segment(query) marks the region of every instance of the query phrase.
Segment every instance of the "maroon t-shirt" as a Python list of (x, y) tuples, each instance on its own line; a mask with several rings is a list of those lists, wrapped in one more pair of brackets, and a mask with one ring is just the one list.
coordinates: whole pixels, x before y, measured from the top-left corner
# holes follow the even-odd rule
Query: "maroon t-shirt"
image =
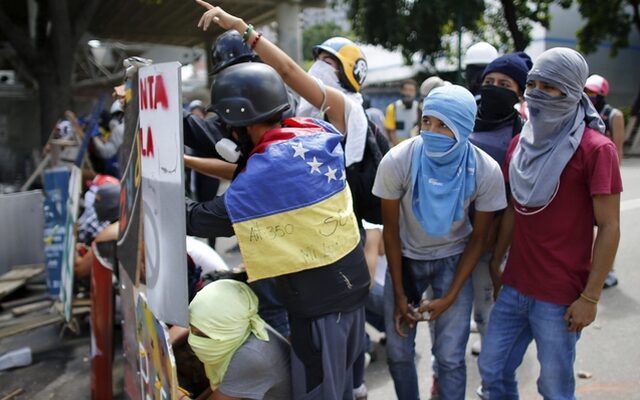
[[(585, 287), (591, 268), (592, 243), (595, 219), (593, 209), (592, 196), (597, 195), (621, 193), (622, 184), (616, 148), (614, 144), (605, 136), (592, 129), (586, 129), (578, 148), (562, 172), (558, 191), (552, 202), (544, 209), (537, 213), (529, 214), (539, 210), (523, 207), (515, 202), (514, 227), (511, 247), (508, 259), (502, 279), (503, 283), (513, 287), (524, 294), (546, 302), (568, 305), (577, 299)], [(503, 172), (508, 183), (508, 166), (519, 138), (519, 134), (511, 141), (503, 167)]]

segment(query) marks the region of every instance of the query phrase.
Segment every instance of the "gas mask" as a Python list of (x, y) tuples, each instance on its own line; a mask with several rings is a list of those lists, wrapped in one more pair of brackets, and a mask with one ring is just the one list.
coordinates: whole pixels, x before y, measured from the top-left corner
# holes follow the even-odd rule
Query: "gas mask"
[(243, 169), (252, 151), (255, 146), (248, 133), (246, 127), (227, 127), (227, 131), (224, 138), (218, 141), (215, 146), (217, 152), (225, 161), (236, 164), (237, 164), (241, 167), (236, 170), (239, 172)]
[(217, 153), (226, 161), (232, 163), (237, 163), (241, 155), (239, 145), (232, 140), (228, 138), (224, 138), (215, 143), (215, 148)]

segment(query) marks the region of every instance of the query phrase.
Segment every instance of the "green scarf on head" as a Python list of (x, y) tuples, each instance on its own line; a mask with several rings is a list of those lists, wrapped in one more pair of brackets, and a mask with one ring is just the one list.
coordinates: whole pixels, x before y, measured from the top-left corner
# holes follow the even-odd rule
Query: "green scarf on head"
[(247, 339), (252, 332), (259, 340), (268, 341), (268, 336), (265, 322), (258, 315), (258, 299), (251, 289), (244, 283), (232, 280), (218, 280), (208, 285), (198, 292), (190, 304), (189, 309), (190, 324), (208, 336), (207, 338), (189, 333), (188, 342), (198, 358), (204, 365), (206, 374), (210, 382), (211, 389), (215, 391), (220, 384), (235, 352)]

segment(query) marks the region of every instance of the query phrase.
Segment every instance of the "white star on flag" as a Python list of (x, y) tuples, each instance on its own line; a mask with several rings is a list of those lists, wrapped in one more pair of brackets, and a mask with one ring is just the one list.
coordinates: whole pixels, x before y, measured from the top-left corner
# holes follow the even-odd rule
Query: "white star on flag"
[(341, 170), (341, 175), (342, 173), (340, 180), (341, 180), (345, 181), (346, 179), (346, 172), (343, 168), (343, 170)]
[(293, 148), (295, 152), (293, 156), (294, 158), (300, 156), (304, 161), (305, 157), (305, 153), (309, 151), (302, 146), (304, 145), (300, 142), (297, 143), (292, 145)]
[(323, 165), (323, 163), (317, 161), (316, 157), (314, 156), (312, 162), (307, 162), (307, 163), (311, 168), (311, 169), (310, 173), (313, 174), (314, 172), (321, 173), (319, 167)]
[(336, 180), (336, 175), (337, 169), (332, 169), (329, 165), (327, 168), (327, 173), (323, 174), (328, 177), (328, 179), (327, 183), (328, 183), (332, 180)]

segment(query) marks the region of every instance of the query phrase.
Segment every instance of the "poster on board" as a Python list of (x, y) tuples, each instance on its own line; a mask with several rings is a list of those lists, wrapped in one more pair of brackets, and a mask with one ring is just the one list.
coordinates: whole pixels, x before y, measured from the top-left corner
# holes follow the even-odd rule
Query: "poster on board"
[(68, 188), (71, 171), (65, 167), (47, 169), (44, 173), (44, 237), (45, 247), (44, 245), (45, 256), (47, 291), (49, 296), (55, 298), (59, 297), (60, 293), (62, 268), (65, 240), (65, 224), (67, 216), (67, 201), (69, 193)]
[(143, 398), (161, 400), (177, 398), (178, 388), (176, 365), (172, 348), (169, 342), (169, 336), (167, 326), (156, 318), (149, 308), (144, 294), (140, 293), (137, 300), (136, 313), (136, 325), (138, 346), (140, 386)]
[(141, 236), (142, 232), (141, 215), (141, 191), (140, 186), (141, 178), (140, 149), (138, 143), (138, 74), (134, 73), (125, 83), (125, 113), (124, 117), (125, 127), (123, 143), (120, 149), (120, 165), (124, 167), (121, 172), (120, 212), (119, 225), (119, 235), (117, 244), (118, 262), (134, 285), (138, 284), (141, 256), (140, 246), (142, 246)]
[(73, 297), (74, 271), (75, 249), (76, 242), (75, 227), (78, 218), (80, 197), (82, 189), (82, 184), (81, 180), (82, 174), (81, 169), (74, 165), (70, 167), (70, 174), (68, 186), (68, 196), (66, 206), (67, 210), (64, 227), (65, 236), (63, 250), (61, 277), (60, 299), (64, 307), (64, 313), (65, 319), (68, 323), (71, 318), (71, 312)]
[(138, 359), (139, 350), (136, 319), (136, 301), (138, 297), (138, 292), (130, 278), (122, 265), (119, 266), (119, 290), (121, 302), (122, 314), (122, 340), (124, 355), (124, 361), (123, 366), (124, 374), (124, 390), (130, 400), (143, 400), (141, 389), (140, 378), (138, 371), (139, 366)]
[(142, 67), (138, 72), (139, 129), (138, 129), (141, 160), (141, 170), (142, 204), (144, 224), (143, 234), (145, 250), (144, 276), (149, 307), (157, 318), (166, 323), (188, 327), (188, 317), (187, 269), (186, 260), (187, 256), (185, 243), (186, 227), (184, 200), (184, 181), (180, 65), (177, 61)]

